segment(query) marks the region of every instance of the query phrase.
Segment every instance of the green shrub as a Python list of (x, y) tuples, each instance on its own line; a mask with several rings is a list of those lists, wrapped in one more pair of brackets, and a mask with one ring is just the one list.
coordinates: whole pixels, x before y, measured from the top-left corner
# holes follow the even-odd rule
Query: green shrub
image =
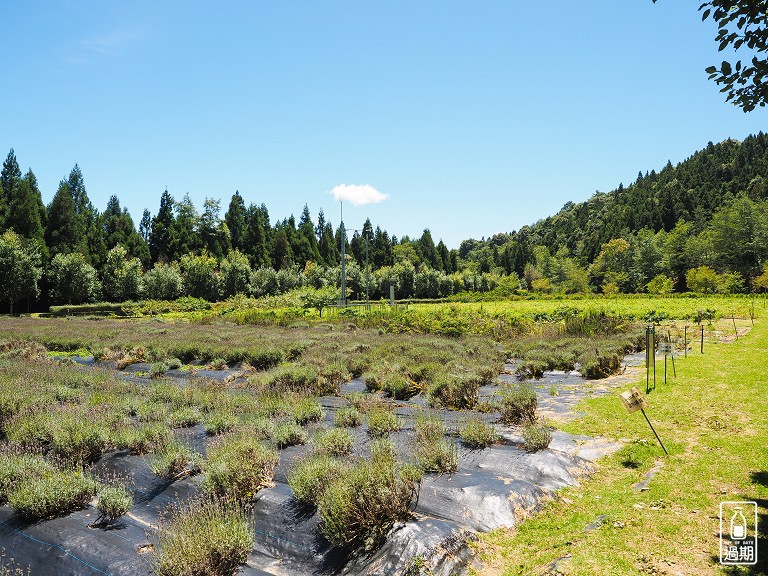
[(299, 461), (288, 474), (288, 483), (294, 493), (296, 499), (305, 504), (315, 507), (325, 489), (347, 473), (349, 466), (330, 456), (321, 454), (309, 456)]
[(533, 452), (547, 448), (551, 442), (552, 438), (552, 433), (551, 429), (545, 426), (527, 425), (524, 430), (523, 434), (526, 450)]
[(453, 440), (445, 437), (446, 428), (438, 416), (418, 416), (415, 424), (416, 438), (414, 453), (422, 469), (427, 472), (454, 472), (458, 466), (458, 450)]
[(157, 378), (162, 376), (169, 370), (169, 366), (163, 362), (157, 362), (150, 365), (149, 372), (151, 378)]
[(179, 359), (174, 357), (167, 360), (165, 362), (169, 370), (176, 370), (180, 369), (183, 365), (182, 361)]
[(170, 442), (172, 436), (170, 430), (163, 424), (153, 423), (151, 424), (124, 427), (118, 430), (113, 434), (113, 440), (117, 448), (126, 448), (137, 454), (145, 454), (149, 452), (157, 451)]
[(368, 429), (369, 434), (374, 437), (384, 437), (395, 431), (399, 430), (402, 426), (402, 422), (393, 411), (385, 408), (376, 408), (367, 413)]
[(469, 419), (459, 431), (459, 436), (463, 444), (470, 449), (479, 449), (488, 447), (498, 442), (499, 438), (497, 433), (493, 425), (487, 423), (481, 418), (477, 417)]
[(203, 465), (204, 476), (203, 489), (223, 497), (244, 501), (253, 499), (258, 491), (270, 483), (279, 460), (277, 452), (268, 448), (245, 430), (219, 437), (210, 444), (207, 453), (207, 458)]
[(387, 405), (386, 401), (382, 398), (376, 395), (362, 392), (354, 392), (346, 396), (346, 397), (350, 404), (361, 413), (365, 414), (374, 409), (381, 408), (385, 408)]
[(8, 501), (17, 515), (25, 519), (39, 519), (53, 517), (82, 507), (96, 494), (97, 482), (82, 471), (64, 470), (54, 470), (39, 476), (30, 477), (19, 483), (8, 493)]
[(224, 358), (218, 357), (212, 359), (209, 363), (209, 368), (213, 370), (224, 370), (228, 369), (227, 362)]
[(351, 406), (349, 407), (343, 407), (337, 410), (334, 420), (335, 427), (356, 427), (360, 425), (362, 421), (362, 416), (359, 410)]
[(375, 441), (371, 448), (371, 458), (357, 463), (345, 474), (339, 476), (323, 490), (318, 502), (318, 514), (320, 518), (320, 531), (334, 547), (361, 546), (371, 549), (383, 539), (394, 523), (408, 518), (411, 503), (418, 492), (419, 471), (410, 466), (396, 462), (391, 445), (383, 448), (379, 446), (380, 441)]
[(97, 509), (102, 517), (98, 520), (111, 522), (124, 515), (128, 512), (133, 504), (133, 498), (131, 494), (125, 487), (114, 484), (109, 484), (101, 487), (98, 491)]
[(316, 433), (311, 440), (312, 449), (315, 454), (339, 457), (347, 456), (351, 453), (354, 440), (354, 435), (346, 429), (340, 428), (323, 429)]
[(198, 457), (185, 445), (176, 440), (172, 440), (158, 451), (148, 456), (147, 461), (151, 470), (155, 475), (166, 478), (174, 478), (197, 470), (197, 465)]
[(7, 501), (8, 495), (18, 483), (32, 478), (41, 477), (54, 471), (54, 466), (40, 455), (20, 452), (2, 452), (0, 455), (0, 505)]
[(462, 377), (446, 374), (442, 374), (437, 376), (429, 387), (428, 392), (430, 404), (455, 409), (468, 409), (472, 408), (476, 405), (478, 390), (481, 383), (480, 378), (471, 376), (466, 377)]
[(198, 408), (189, 406), (185, 406), (172, 411), (168, 416), (168, 423), (174, 428), (194, 426), (202, 421), (202, 416)]
[(307, 435), (303, 428), (294, 422), (283, 422), (275, 426), (273, 438), (279, 448), (283, 448), (295, 445), (304, 444), (307, 440)]
[(254, 543), (254, 527), (248, 515), (239, 506), (215, 499), (207, 499), (183, 505), (172, 510), (170, 514), (160, 521), (157, 531), (150, 537), (154, 552), (150, 562), (151, 570), (159, 576), (204, 576), (233, 575), (241, 564), (245, 563)]
[(312, 398), (303, 398), (294, 405), (294, 418), (297, 424), (306, 424), (310, 422), (316, 422), (320, 420), (323, 414), (321, 404)]
[(536, 393), (532, 386), (527, 383), (517, 383), (502, 385), (498, 407), (500, 415), (499, 420), (504, 423), (514, 425), (524, 423), (534, 423), (536, 419), (537, 398)]
[(51, 448), (53, 453), (66, 460), (78, 464), (88, 462), (99, 456), (107, 445), (107, 435), (103, 428), (96, 423), (72, 414), (62, 418), (52, 429)]
[(409, 379), (400, 374), (393, 373), (385, 376), (381, 384), (381, 389), (385, 391), (389, 396), (398, 399), (408, 399), (418, 392), (418, 390)]
[(260, 378), (268, 390), (284, 393), (289, 392), (305, 393), (312, 394), (319, 391), (318, 386), (318, 375), (315, 369), (309, 366), (298, 364), (288, 364), (279, 367)]
[(204, 422), (204, 426), (207, 434), (212, 435), (216, 435), (231, 431), (238, 424), (238, 419), (230, 414), (225, 412), (218, 412), (218, 411), (208, 415)]

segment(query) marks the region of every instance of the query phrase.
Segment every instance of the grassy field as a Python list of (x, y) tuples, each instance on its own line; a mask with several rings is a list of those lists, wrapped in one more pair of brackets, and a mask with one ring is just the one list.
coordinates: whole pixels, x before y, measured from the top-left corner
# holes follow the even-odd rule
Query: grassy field
[[(521, 524), (517, 530), (499, 531), (483, 536), (480, 548), (485, 565), (477, 573), (490, 576), (528, 574), (595, 575), (649, 574), (688, 575), (732, 574), (759, 575), (768, 573), (768, 398), (766, 394), (768, 323), (758, 320), (750, 334), (732, 343), (708, 345), (703, 356), (697, 352), (677, 360), (677, 378), (651, 392), (647, 412), (671, 454), (665, 458), (640, 412), (629, 415), (615, 395), (589, 400), (583, 406), (587, 415), (565, 427), (571, 432), (626, 440), (627, 444), (619, 453), (603, 460), (599, 472), (580, 487), (562, 491), (541, 513)], [(758, 566), (727, 569), (718, 565), (719, 502), (730, 500), (757, 500), (760, 514)], [(662, 465), (645, 491), (636, 491), (633, 487), (656, 464)]]

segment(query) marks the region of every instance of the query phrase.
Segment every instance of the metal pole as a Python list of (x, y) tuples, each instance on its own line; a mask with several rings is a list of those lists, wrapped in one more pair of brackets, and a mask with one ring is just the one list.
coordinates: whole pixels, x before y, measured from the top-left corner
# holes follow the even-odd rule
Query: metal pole
[(365, 234), (366, 242), (366, 309), (370, 309), (369, 296), (369, 243), (367, 229)]
[(655, 333), (655, 326), (653, 326), (651, 336), (652, 340), (652, 344), (651, 351), (653, 358), (653, 389), (656, 390), (656, 354), (655, 350), (656, 346)]
[(347, 299), (346, 288), (346, 277), (345, 254), (345, 229), (343, 219), (343, 202), (340, 202), (341, 210), (341, 305), (346, 306)]
[(687, 357), (687, 325), (685, 325), (684, 330), (684, 352), (686, 359)]
[(676, 370), (674, 356), (674, 350), (671, 357), (672, 361), (673, 369), (673, 374), (676, 379)]
[(650, 339), (650, 327), (646, 325), (646, 388), (646, 395), (650, 392)]
[(664, 367), (664, 377), (665, 387), (667, 384), (667, 356), (665, 353), (664, 358), (665, 358)]
[(703, 355), (704, 339), (704, 330), (703, 323), (700, 327), (700, 328), (701, 339), (700, 350)]
[(732, 320), (734, 328), (735, 334), (735, 339), (738, 340), (738, 332), (735, 321), (735, 315), (732, 315)]
[(649, 425), (655, 436), (656, 437), (665, 453), (666, 454), (668, 455), (668, 452), (663, 443), (652, 424), (651, 423), (648, 417), (644, 411), (641, 407), (641, 411)]

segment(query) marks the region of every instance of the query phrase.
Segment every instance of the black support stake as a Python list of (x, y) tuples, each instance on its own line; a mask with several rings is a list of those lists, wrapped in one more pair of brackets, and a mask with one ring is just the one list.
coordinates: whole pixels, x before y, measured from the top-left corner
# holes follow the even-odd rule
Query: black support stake
[(648, 423), (656, 438), (659, 442), (661, 446), (665, 453), (666, 454), (668, 455), (668, 452), (663, 443), (649, 419), (644, 410), (645, 409), (641, 409), (641, 411), (643, 415)]

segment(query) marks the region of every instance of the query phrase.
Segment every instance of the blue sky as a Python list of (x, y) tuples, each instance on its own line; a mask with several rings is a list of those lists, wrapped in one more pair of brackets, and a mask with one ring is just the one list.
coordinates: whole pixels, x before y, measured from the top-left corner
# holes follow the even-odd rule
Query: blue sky
[(80, 164), (91, 201), (102, 211), (113, 193), (138, 221), (145, 206), (154, 214), (165, 187), (178, 199), (188, 192), (200, 210), (205, 196), (222, 199), (222, 215), (235, 189), (249, 202), (267, 203), (272, 220), (299, 213), (306, 202), (315, 217), (321, 207), (336, 226), (340, 207), (329, 192), (337, 185), (369, 185), (388, 197), (381, 203), (355, 207), (344, 203), (346, 226), (358, 229), (366, 217), (398, 236), (419, 236), (425, 227), (453, 248), (463, 239), (513, 230), (558, 211), (563, 205), (635, 180), (637, 173), (681, 161), (708, 143), (767, 130), (768, 111), (744, 113), (727, 103), (702, 70), (722, 59), (716, 49), (714, 23), (701, 21), (697, 1), (652, 0), (450, 1), (221, 1), (28, 0), (5, 3), (0, 31), (4, 73), (0, 82), (0, 156), (13, 147), (23, 170), (34, 169), (47, 204), (75, 163)]

